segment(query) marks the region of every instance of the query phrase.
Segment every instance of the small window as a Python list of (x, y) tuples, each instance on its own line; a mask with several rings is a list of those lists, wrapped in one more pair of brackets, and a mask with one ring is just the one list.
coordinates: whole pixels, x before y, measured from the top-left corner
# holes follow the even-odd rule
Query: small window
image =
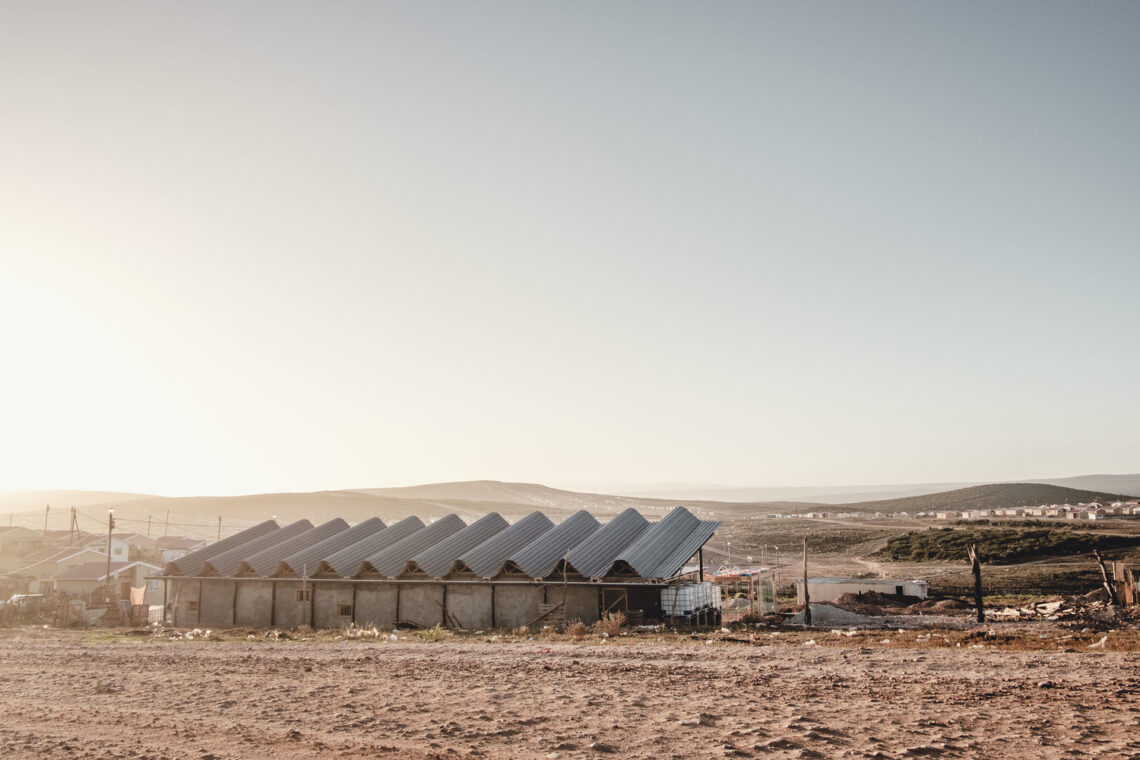
[(298, 589), (296, 592), (296, 601), (299, 603), (307, 602), (311, 601), (311, 597), (312, 589)]
[(351, 618), (353, 614), (353, 608), (351, 604), (337, 604), (337, 613), (339, 617), (344, 617)]
[(199, 610), (199, 600), (188, 600), (186, 604), (186, 608), (188, 613), (197, 613)]

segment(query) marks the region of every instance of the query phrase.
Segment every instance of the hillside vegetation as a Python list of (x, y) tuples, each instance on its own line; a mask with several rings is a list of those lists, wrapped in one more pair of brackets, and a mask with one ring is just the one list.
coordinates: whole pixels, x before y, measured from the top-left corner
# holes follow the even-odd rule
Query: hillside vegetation
[(959, 528), (936, 528), (913, 532), (891, 538), (875, 556), (888, 560), (903, 561), (963, 561), (967, 555), (967, 547), (976, 543), (981, 561), (991, 564), (1011, 564), (1061, 555), (1088, 554), (1095, 548), (1102, 551), (1140, 546), (1140, 536), (1096, 533), (1074, 530), (1066, 526), (1040, 528), (995, 528), (981, 527)]

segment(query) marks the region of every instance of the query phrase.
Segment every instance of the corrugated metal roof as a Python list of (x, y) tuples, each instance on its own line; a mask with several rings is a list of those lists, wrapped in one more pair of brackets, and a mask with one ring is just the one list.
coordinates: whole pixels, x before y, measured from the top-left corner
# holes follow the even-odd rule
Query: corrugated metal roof
[(452, 535), (413, 556), (407, 566), (406, 570), (413, 573), (416, 568), (431, 577), (441, 577), (449, 571), (456, 560), (462, 555), (508, 527), (507, 521), (498, 514), (492, 512)]
[(540, 512), (536, 511), (497, 533), (460, 556), (457, 561), (479, 577), (491, 577), (496, 575), (510, 556), (551, 530), (554, 526), (550, 519)]
[(394, 577), (401, 572), (409, 560), (415, 555), (465, 529), (465, 524), (462, 519), (453, 514), (449, 514), (415, 532), (404, 539), (369, 557), (364, 560), (377, 572), (388, 577)]
[(417, 517), (408, 517), (353, 544), (324, 559), (324, 564), (328, 565), (338, 576), (349, 576), (356, 572), (362, 561), (379, 552), (400, 542), (423, 528), (423, 522)]
[(673, 577), (683, 565), (713, 534), (720, 523), (715, 521), (701, 521), (684, 507), (677, 507), (659, 522), (653, 524), (637, 540), (618, 555), (616, 562), (624, 562), (634, 569), (641, 578), (648, 579), (661, 579)]
[(219, 575), (224, 577), (233, 576), (241, 561), (268, 548), (274, 547), (287, 541), (300, 534), (312, 529), (312, 523), (306, 519), (302, 519), (251, 541), (237, 546), (227, 551), (213, 557), (203, 563), (203, 574), (210, 574), (207, 570), (207, 566)]
[(650, 523), (634, 509), (629, 508), (602, 526), (579, 545), (571, 550), (569, 560), (571, 567), (585, 577), (590, 578), (601, 577), (612, 565), (617, 556), (641, 536), (649, 527)]
[(345, 532), (349, 527), (347, 522), (338, 517), (302, 533), (281, 544), (270, 547), (254, 555), (244, 558), (243, 564), (253, 573), (264, 576), (276, 569), (281, 560), (299, 550), (317, 543), (329, 537)]
[(600, 528), (600, 523), (584, 509), (575, 513), (521, 549), (511, 554), (507, 559), (518, 567), (523, 573), (532, 578), (543, 578), (549, 575), (569, 550), (579, 545)]
[(470, 572), (482, 578), (521, 572), (532, 578), (545, 578), (557, 572), (560, 560), (569, 555), (569, 569), (588, 578), (621, 577), (658, 581), (676, 576), (686, 562), (714, 533), (721, 523), (701, 520), (681, 507), (653, 525), (631, 508), (601, 526), (588, 512), (579, 511), (556, 526), (538, 511), (512, 525), (493, 512), (468, 526), (454, 513), (426, 526), (413, 516), (387, 528), (376, 517), (349, 528), (339, 517), (314, 529), (306, 519), (281, 528), (270, 520), (168, 565), (165, 573), (177, 575), (217, 574), (230, 577), (240, 568), (240, 575), (295, 572), (323, 576), (332, 572), (344, 578), (372, 570), (389, 578), (420, 572), (437, 579), (454, 572)]
[(174, 562), (168, 563), (163, 573), (169, 575), (185, 575), (198, 572), (203, 563), (235, 547), (252, 541), (266, 534), (280, 529), (279, 525), (273, 520), (268, 520), (183, 556)]
[(299, 576), (314, 569), (319, 561), (334, 555), (338, 552), (386, 528), (385, 524), (377, 517), (372, 517), (344, 531), (298, 551), (282, 559), (275, 572), (286, 574), (290, 570)]

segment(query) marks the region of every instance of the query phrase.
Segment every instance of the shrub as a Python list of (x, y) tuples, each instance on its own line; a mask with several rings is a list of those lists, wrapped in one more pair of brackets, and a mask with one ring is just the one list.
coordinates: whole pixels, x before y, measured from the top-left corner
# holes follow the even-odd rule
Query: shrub
[(596, 632), (610, 636), (615, 636), (625, 624), (626, 620), (626, 615), (622, 612), (612, 612), (606, 614), (603, 618), (595, 623), (594, 628)]
[(566, 630), (566, 634), (575, 640), (579, 640), (583, 638), (588, 634), (589, 630), (587, 626), (579, 620), (575, 620), (568, 623)]

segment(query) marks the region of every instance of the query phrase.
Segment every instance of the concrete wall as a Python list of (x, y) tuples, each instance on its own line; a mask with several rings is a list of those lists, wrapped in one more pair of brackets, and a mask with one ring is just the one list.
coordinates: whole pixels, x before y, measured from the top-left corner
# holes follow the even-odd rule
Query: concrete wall
[(393, 583), (363, 583), (357, 585), (355, 619), (356, 623), (361, 626), (370, 626), (374, 625), (381, 629), (388, 630), (396, 627), (397, 585)]
[(404, 583), (400, 585), (399, 608), (399, 621), (427, 628), (443, 624), (444, 596), (444, 584), (434, 583)]
[(490, 585), (482, 584), (461, 585), (453, 584), (448, 586), (446, 599), (447, 615), (447, 626), (467, 630), (478, 630), (492, 627), (491, 612), (492, 606), (491, 601), (492, 593)]
[[(313, 585), (313, 611), (314, 621), (312, 625), (314, 629), (339, 629), (353, 622), (354, 592), (354, 584), (341, 582), (315, 581)], [(340, 615), (338, 609), (343, 606), (347, 608), (349, 615)]]
[(190, 602), (197, 602), (199, 598), (199, 582), (195, 580), (187, 580), (173, 579), (169, 581), (168, 602), (172, 607), (173, 625), (192, 627), (198, 624), (198, 613), (190, 611)]
[(266, 628), (272, 625), (272, 609), (274, 601), (273, 581), (255, 581), (248, 580), (237, 583), (237, 600), (235, 614), (235, 625)]
[(516, 584), (502, 583), (495, 584), (494, 603), (496, 627), (514, 628), (530, 624), (539, 614), (539, 604), (544, 601), (543, 587), (526, 584)]
[(593, 586), (565, 586), (551, 585), (546, 587), (547, 603), (556, 604), (566, 600), (565, 618), (567, 622), (580, 621), (589, 626), (598, 620), (598, 611), (599, 597), (598, 588)]
[(206, 579), (201, 581), (200, 618), (198, 625), (205, 627), (226, 627), (234, 625), (234, 614), (236, 587), (236, 582), (231, 580), (222, 580)]
[[(288, 581), (274, 583), (274, 617), (272, 625), (279, 628), (296, 628), (309, 622), (310, 603), (306, 601), (297, 601), (297, 594), (302, 588), (302, 581)], [(305, 583), (305, 588), (312, 590), (312, 582)]]

